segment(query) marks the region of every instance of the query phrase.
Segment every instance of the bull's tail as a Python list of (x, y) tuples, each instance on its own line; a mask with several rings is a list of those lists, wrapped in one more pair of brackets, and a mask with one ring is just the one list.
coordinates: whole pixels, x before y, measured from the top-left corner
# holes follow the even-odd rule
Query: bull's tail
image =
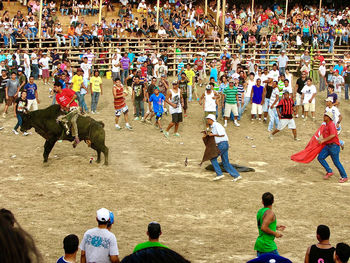
[(102, 127), (103, 129), (105, 126), (105, 124), (101, 121), (97, 121), (97, 123), (99, 123)]

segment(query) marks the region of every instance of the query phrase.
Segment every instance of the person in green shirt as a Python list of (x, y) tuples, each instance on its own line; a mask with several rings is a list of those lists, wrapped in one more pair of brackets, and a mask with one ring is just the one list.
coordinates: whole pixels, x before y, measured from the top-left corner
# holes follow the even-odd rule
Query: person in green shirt
[(149, 222), (147, 234), (149, 237), (149, 241), (142, 243), (139, 244), (134, 248), (133, 253), (146, 248), (155, 247), (160, 247), (167, 248), (167, 247), (159, 242), (159, 238), (162, 233), (160, 224), (156, 222), (151, 222), (150, 224)]
[(277, 232), (277, 230), (282, 231), (285, 229), (285, 226), (277, 226), (277, 222), (275, 214), (272, 210), (272, 206), (274, 202), (274, 197), (272, 193), (267, 192), (262, 195), (262, 204), (265, 206), (259, 210), (257, 214), (257, 223), (259, 235), (256, 241), (254, 249), (257, 251), (257, 256), (267, 253), (277, 254), (278, 256), (277, 246), (274, 240), (275, 238), (279, 238), (283, 236), (281, 233)]

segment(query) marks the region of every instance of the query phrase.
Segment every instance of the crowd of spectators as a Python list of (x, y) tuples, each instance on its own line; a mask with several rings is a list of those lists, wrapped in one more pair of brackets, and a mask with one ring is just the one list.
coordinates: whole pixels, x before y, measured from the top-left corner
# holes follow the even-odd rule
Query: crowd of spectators
[[(57, 40), (58, 45), (66, 45), (69, 39), (74, 47), (85, 45), (93, 41), (100, 42), (122, 37), (155, 37), (166, 38), (170, 37), (183, 38), (199, 41), (209, 38), (219, 42), (222, 38), (227, 45), (236, 44), (241, 52), (246, 48), (258, 45), (267, 49), (275, 48), (286, 49), (290, 47), (300, 48), (310, 45), (313, 49), (326, 48), (332, 53), (335, 44), (340, 45), (348, 45), (350, 30), (350, 11), (348, 7), (342, 10), (336, 10), (322, 7), (320, 19), (318, 15), (319, 11), (317, 7), (311, 5), (302, 6), (296, 5), (291, 8), (286, 17), (284, 8), (276, 4), (271, 7), (264, 8), (260, 5), (255, 7), (253, 12), (249, 5), (236, 6), (228, 2), (225, 15), (219, 10), (220, 20), (225, 19), (225, 35), (221, 35), (222, 31), (208, 15), (206, 15), (201, 5), (196, 5), (190, 1), (161, 1), (158, 25), (156, 20), (157, 6), (144, 1), (122, 0), (115, 7), (107, 0), (102, 3), (107, 10), (117, 9), (117, 18), (103, 19), (100, 24), (96, 23), (90, 24), (86, 22), (86, 17), (96, 15), (99, 11), (99, 1), (62, 1), (59, 6), (53, 1), (49, 3), (45, 0), (43, 5), (42, 38)], [(31, 40), (38, 37), (39, 1), (31, 0), (27, 3), (28, 13), (19, 12), (11, 18), (8, 11), (4, 11), (1, 18), (0, 29), (0, 37), (4, 40), (4, 47), (8, 47), (10, 38), (14, 46), (19, 38), (25, 38)], [(69, 28), (63, 27), (60, 23), (64, 16), (69, 16)], [(209, 3), (209, 12), (216, 12), (216, 0)], [(61, 14), (60, 19), (57, 13)]]

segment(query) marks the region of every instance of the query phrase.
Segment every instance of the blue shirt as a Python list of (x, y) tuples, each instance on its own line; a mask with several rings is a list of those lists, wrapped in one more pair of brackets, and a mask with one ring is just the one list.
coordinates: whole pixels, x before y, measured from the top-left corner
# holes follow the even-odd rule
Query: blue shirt
[(251, 88), (253, 88), (253, 94), (252, 103), (257, 104), (261, 104), (262, 100), (262, 96), (264, 89), (264, 87), (262, 86), (257, 86), (255, 85)]
[(28, 91), (27, 92), (27, 99), (30, 100), (34, 100), (36, 98), (35, 95), (35, 91), (37, 90), (37, 86), (34, 82), (33, 84), (28, 83), (24, 86), (24, 90)]
[(179, 62), (177, 69), (178, 73), (179, 75), (181, 71), (184, 67), (184, 63), (183, 62)]
[(1, 56), (0, 54), (0, 62), (7, 60), (6, 59), (6, 55), (2, 54)]
[(155, 94), (152, 94), (149, 100), (151, 102), (153, 102), (153, 109), (155, 113), (163, 113), (163, 103), (165, 99), (165, 96), (161, 93), (159, 93), (157, 97)]
[(58, 259), (56, 263), (66, 263), (69, 261), (64, 260), (64, 256), (62, 256), (62, 257)]
[(213, 77), (216, 83), (217, 81), (218, 76), (218, 72), (217, 68), (211, 68), (210, 73), (210, 78), (209, 79)]
[(133, 53), (128, 53), (128, 57), (130, 61), (130, 63), (133, 63), (134, 57), (135, 59), (135, 54)]
[(173, 25), (176, 29), (179, 29), (181, 24), (180, 22), (175, 22), (174, 20)]
[(334, 71), (337, 70), (339, 71), (339, 75), (342, 75), (343, 70), (343, 66), (341, 66), (337, 64), (336, 66), (335, 64)]
[(61, 86), (62, 90), (66, 88), (66, 84), (65, 81), (64, 81), (61, 79), (59, 79), (59, 81), (61, 84)]

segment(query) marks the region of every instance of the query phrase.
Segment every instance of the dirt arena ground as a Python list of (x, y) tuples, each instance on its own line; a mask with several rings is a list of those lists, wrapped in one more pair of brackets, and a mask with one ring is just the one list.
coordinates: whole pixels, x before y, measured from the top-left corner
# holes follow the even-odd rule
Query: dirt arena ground
[[(131, 253), (135, 245), (146, 240), (146, 226), (151, 221), (158, 221), (162, 226), (161, 242), (180, 253), (193, 262), (245, 262), (255, 256), (254, 243), (257, 236), (256, 213), (261, 206), (261, 195), (268, 190), (275, 195), (275, 211), (278, 223), (286, 226), (283, 238), (276, 240), (280, 254), (296, 262), (302, 262), (307, 248), (311, 243), (316, 243), (315, 232), (318, 224), (327, 224), (331, 229), (331, 242), (350, 241), (349, 207), (350, 199), (350, 183), (338, 184), (338, 170), (328, 182), (322, 179), (324, 171), (317, 160), (307, 165), (291, 162), (290, 155), (304, 148), (322, 120), (324, 94), (317, 95), (317, 122), (297, 120), (297, 130), (302, 141), (295, 142), (290, 131), (286, 130), (277, 135), (273, 141), (268, 139), (267, 125), (257, 122), (251, 123), (246, 114), (240, 128), (235, 128), (231, 122), (227, 130), (231, 146), (229, 155), (232, 162), (255, 168), (257, 172), (241, 174), (244, 179), (234, 184), (228, 175), (221, 181), (213, 182), (214, 173), (207, 171), (199, 165), (204, 149), (200, 132), (203, 128), (202, 111), (197, 102), (189, 105), (189, 116), (180, 127), (181, 138), (171, 137), (167, 140), (153, 125), (132, 121), (133, 131), (114, 129), (113, 100), (110, 80), (105, 80), (104, 93), (99, 102), (99, 114), (92, 117), (105, 122), (106, 144), (110, 150), (110, 165), (106, 167), (97, 163), (89, 164), (90, 157), (96, 157), (94, 151), (82, 143), (74, 150), (68, 142), (57, 143), (52, 152), (47, 165), (42, 164), (42, 158), (44, 139), (31, 130), (33, 134), (27, 137), (14, 135), (11, 130), (17, 120), (10, 114), (3, 122), (5, 129), (0, 132), (1, 166), (0, 187), (0, 206), (12, 210), (23, 227), (33, 235), (46, 262), (54, 262), (63, 254), (62, 241), (67, 234), (74, 233), (81, 239), (86, 230), (96, 226), (95, 211), (103, 206), (111, 210), (117, 215), (112, 231), (117, 235), (121, 258)], [(339, 108), (344, 118), (342, 138), (350, 145), (349, 103), (343, 102)], [(40, 109), (49, 105), (47, 86), (39, 85)], [(341, 153), (341, 161), (350, 174), (350, 150), (348, 145)], [(166, 117), (162, 120), (164, 127), (169, 123), (170, 117)], [(188, 166), (183, 165), (188, 157)], [(86, 99), (90, 106), (89, 94)]]

